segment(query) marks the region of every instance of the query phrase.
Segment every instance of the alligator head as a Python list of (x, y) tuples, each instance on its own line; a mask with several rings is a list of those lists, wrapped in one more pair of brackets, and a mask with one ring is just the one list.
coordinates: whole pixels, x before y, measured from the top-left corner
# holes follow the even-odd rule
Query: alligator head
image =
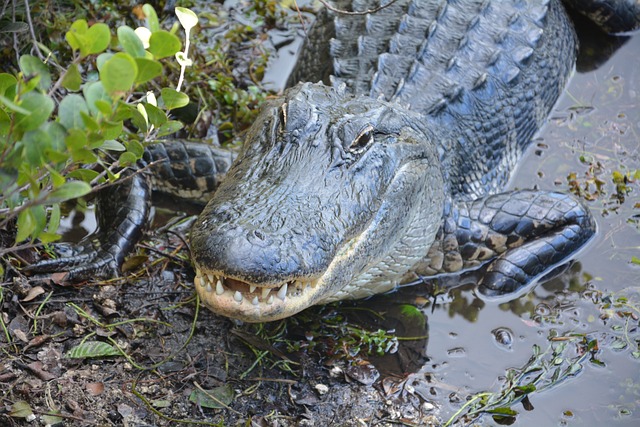
[(363, 96), (355, 97), (345, 91), (322, 85), (305, 83), (292, 88), (281, 97), (267, 103), (248, 132), (242, 151), (215, 194), (194, 224), (191, 234), (191, 248), (196, 270), (196, 289), (205, 305), (219, 314), (251, 322), (270, 321), (290, 316), (312, 305), (342, 299), (362, 298), (394, 288), (401, 277), (426, 254), (440, 224), (444, 201), (444, 186), (436, 149), (419, 117), (393, 104)]

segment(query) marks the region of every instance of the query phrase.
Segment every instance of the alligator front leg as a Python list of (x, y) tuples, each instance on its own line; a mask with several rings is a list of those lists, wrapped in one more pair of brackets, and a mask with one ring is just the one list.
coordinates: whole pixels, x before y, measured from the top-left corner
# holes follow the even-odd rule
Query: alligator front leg
[(457, 272), (488, 264), (486, 271), (478, 285), (479, 292), (488, 297), (496, 297), (518, 292), (551, 272), (558, 266), (566, 262), (588, 241), (595, 231), (595, 223), (588, 210), (572, 196), (562, 193), (526, 190), (487, 196), (478, 200), (450, 203), (445, 214), (445, 222), (439, 231), (437, 239), (430, 249), (425, 273), (433, 275)]
[(140, 238), (149, 217), (151, 197), (148, 179), (142, 174), (136, 174), (132, 171), (128, 170), (123, 172), (124, 177), (121, 183), (106, 188), (98, 194), (96, 205), (97, 232), (77, 245), (65, 243), (54, 245), (54, 250), (60, 257), (42, 261), (25, 268), (32, 273), (46, 273), (57, 272), (64, 273), (63, 281), (76, 281), (94, 278), (109, 278), (118, 276), (124, 258), (133, 248)]
[(143, 234), (143, 230), (149, 220), (152, 190), (190, 200), (202, 204), (213, 193), (228, 170), (236, 156), (234, 152), (205, 144), (180, 141), (166, 141), (146, 148), (142, 165), (149, 166), (149, 171), (135, 173), (129, 170), (123, 172), (124, 178), (120, 183), (102, 190), (97, 196), (96, 211), (98, 230), (93, 235), (76, 245), (64, 243), (53, 245), (58, 258), (42, 261), (27, 267), (25, 270), (34, 273), (48, 273), (57, 272), (64, 273), (63, 281), (75, 281), (99, 278), (109, 278), (118, 276), (125, 256), (130, 253)]

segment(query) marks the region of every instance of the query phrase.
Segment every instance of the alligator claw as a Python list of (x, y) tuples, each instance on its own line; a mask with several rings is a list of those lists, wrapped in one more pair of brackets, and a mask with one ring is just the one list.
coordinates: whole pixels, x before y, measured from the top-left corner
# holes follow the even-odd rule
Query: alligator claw
[[(37, 262), (22, 269), (29, 273), (39, 275), (47, 274), (56, 282), (72, 282), (93, 279), (106, 279), (119, 276), (120, 266), (115, 255), (101, 248), (92, 241), (86, 240), (80, 244), (76, 245), (65, 243), (56, 244), (52, 245), (54, 252), (58, 257)], [(98, 236), (97, 239), (102, 238)]]

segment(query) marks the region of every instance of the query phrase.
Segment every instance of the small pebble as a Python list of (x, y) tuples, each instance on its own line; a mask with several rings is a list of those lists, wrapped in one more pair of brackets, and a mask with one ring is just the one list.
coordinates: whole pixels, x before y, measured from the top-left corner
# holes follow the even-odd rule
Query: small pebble
[(320, 395), (322, 395), (326, 394), (329, 390), (328, 386), (327, 386), (323, 384), (318, 384), (314, 386), (316, 390)]

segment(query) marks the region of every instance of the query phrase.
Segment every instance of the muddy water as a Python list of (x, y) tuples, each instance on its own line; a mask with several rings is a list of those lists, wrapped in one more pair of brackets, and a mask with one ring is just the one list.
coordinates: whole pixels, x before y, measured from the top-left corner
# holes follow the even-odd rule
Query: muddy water
[[(557, 329), (578, 331), (602, 338), (599, 357), (607, 366), (601, 367), (587, 363), (582, 373), (553, 390), (535, 397), (532, 401), (537, 410), (522, 413), (519, 420), (524, 425), (600, 425), (640, 425), (640, 359), (634, 359), (629, 348), (618, 350), (606, 340), (611, 338), (612, 326), (597, 318), (601, 314), (593, 305), (570, 292), (592, 287), (603, 292), (620, 292), (628, 288), (635, 288), (635, 306), (639, 307), (640, 266), (631, 264), (632, 257), (640, 258), (640, 208), (633, 208), (640, 200), (640, 180), (628, 185), (631, 191), (621, 205), (611, 199), (616, 190), (611, 177), (615, 171), (633, 175), (640, 167), (640, 33), (632, 38), (595, 71), (575, 74), (556, 108), (551, 120), (540, 136), (541, 142), (550, 148), (531, 150), (512, 184), (515, 188), (534, 186), (567, 190), (567, 175), (574, 170), (580, 178), (590, 169), (586, 162), (599, 162), (603, 165), (601, 176), (607, 194), (588, 204), (597, 220), (598, 234), (588, 248), (579, 255), (579, 265), (574, 266), (572, 273), (564, 276), (549, 286), (551, 292), (543, 289), (521, 300), (536, 302), (540, 296), (556, 293), (570, 305), (564, 317), (567, 321)], [(493, 367), (519, 363), (511, 357), (523, 357), (532, 343), (539, 340), (539, 328), (526, 326), (531, 313), (515, 314), (503, 311), (504, 307), (487, 307), (481, 314), (489, 326), (498, 323), (508, 324), (523, 337), (508, 358), (494, 353), (494, 359), (488, 354), (479, 357)], [(630, 341), (640, 339), (637, 319), (634, 333), (630, 333)], [(562, 416), (564, 411), (572, 411), (573, 417)]]

